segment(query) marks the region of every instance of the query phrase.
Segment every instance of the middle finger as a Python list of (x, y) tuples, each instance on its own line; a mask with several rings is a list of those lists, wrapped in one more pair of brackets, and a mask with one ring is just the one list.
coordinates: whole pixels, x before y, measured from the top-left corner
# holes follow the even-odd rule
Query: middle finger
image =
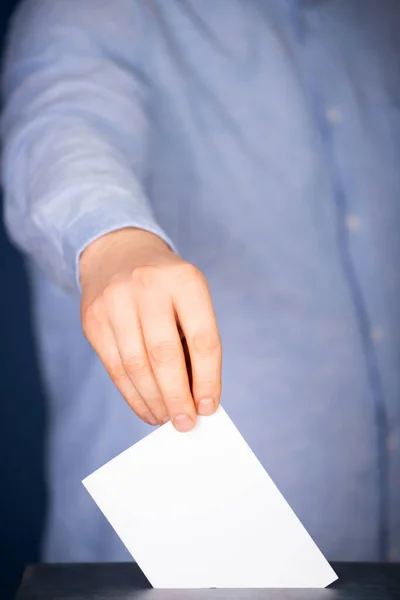
[(172, 301), (168, 295), (148, 294), (142, 301), (139, 313), (145, 344), (152, 369), (169, 415), (178, 431), (189, 431), (196, 423), (196, 412), (190, 389), (184, 354), (179, 334)]

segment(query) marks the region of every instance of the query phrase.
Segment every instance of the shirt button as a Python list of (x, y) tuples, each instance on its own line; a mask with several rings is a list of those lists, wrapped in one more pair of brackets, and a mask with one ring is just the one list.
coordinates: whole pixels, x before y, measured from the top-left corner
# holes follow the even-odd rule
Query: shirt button
[(379, 342), (381, 341), (383, 337), (383, 333), (381, 327), (375, 326), (371, 329), (371, 337), (374, 342)]
[(326, 119), (329, 123), (333, 124), (337, 124), (341, 122), (342, 120), (342, 113), (339, 108), (333, 106), (326, 108), (325, 115)]
[(398, 447), (398, 437), (394, 434), (389, 434), (386, 439), (386, 445), (388, 452), (392, 453), (396, 451)]
[(360, 220), (358, 216), (353, 214), (348, 214), (345, 219), (345, 223), (348, 230), (352, 231), (356, 231), (359, 230), (361, 225)]

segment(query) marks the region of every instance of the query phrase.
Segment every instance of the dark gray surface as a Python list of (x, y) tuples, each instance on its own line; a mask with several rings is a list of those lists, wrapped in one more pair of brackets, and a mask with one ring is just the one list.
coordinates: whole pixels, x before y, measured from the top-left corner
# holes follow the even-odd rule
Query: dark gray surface
[(198, 590), (153, 590), (135, 563), (84, 565), (83, 564), (47, 565), (29, 566), (26, 571), (16, 600), (194, 600), (347, 600), (385, 600), (400, 599), (400, 565), (388, 564), (331, 564), (339, 576), (339, 580), (327, 589), (319, 590), (224, 590), (220, 589)]

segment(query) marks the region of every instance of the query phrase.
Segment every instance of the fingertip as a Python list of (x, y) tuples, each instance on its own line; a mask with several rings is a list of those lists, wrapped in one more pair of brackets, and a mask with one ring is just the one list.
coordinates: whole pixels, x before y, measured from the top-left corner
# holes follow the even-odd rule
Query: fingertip
[(185, 414), (180, 414), (182, 415), (177, 415), (173, 420), (173, 424), (176, 430), (183, 433), (189, 431), (193, 429), (195, 425), (195, 420), (191, 417)]
[(153, 426), (155, 426), (159, 425), (159, 422), (157, 418), (150, 412), (149, 412), (145, 415), (144, 419), (147, 423)]
[(198, 403), (198, 414), (202, 416), (210, 416), (216, 411), (217, 405), (213, 398), (202, 398)]

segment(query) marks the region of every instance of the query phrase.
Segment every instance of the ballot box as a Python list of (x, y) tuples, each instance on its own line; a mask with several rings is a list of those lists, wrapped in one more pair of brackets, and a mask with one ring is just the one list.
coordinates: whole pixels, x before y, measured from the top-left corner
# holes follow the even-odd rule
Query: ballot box
[(326, 589), (204, 589), (192, 590), (152, 589), (139, 567), (134, 563), (35, 565), (26, 568), (19, 590), (15, 600), (389, 600), (400, 599), (400, 564), (346, 563), (334, 563), (332, 566), (340, 579)]

